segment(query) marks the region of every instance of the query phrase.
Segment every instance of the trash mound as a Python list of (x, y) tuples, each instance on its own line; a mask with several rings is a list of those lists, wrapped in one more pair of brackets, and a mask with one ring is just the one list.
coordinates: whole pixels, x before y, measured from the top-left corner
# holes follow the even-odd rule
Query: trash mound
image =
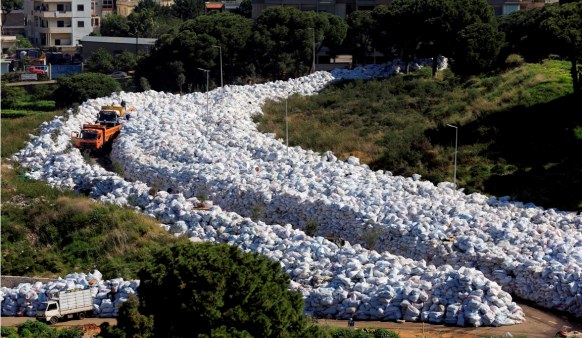
[(39, 282), (33, 283), (22, 283), (14, 288), (8, 288), (4, 287), (0, 288), (0, 300), (2, 303), (1, 316), (18, 316), (23, 315), (33, 317), (35, 316), (39, 304), (49, 299), (53, 293), (60, 291), (90, 288), (92, 297), (94, 297), (93, 314), (98, 317), (117, 317), (119, 305), (128, 300), (130, 294), (136, 294), (139, 284), (139, 280), (125, 281), (121, 278), (117, 278), (110, 280), (102, 280), (102, 275), (98, 270), (94, 270), (93, 273), (86, 274), (82, 273), (71, 273), (62, 278), (46, 283)]
[[(292, 279), (291, 289), (300, 291), (305, 299), (305, 310), (315, 315), (341, 319), (378, 320), (404, 319), (461, 325), (508, 325), (523, 321), (523, 313), (496, 281), (505, 288), (541, 305), (581, 314), (581, 218), (577, 215), (474, 194), (466, 195), (448, 183), (434, 184), (421, 181), (418, 175), (408, 178), (392, 176), (390, 172), (372, 171), (353, 157), (344, 163), (329, 152), (320, 154), (294, 147), (287, 149), (282, 141), (258, 132), (252, 120), (267, 99), (282, 99), (291, 94), (312, 95), (337, 78), (328, 73), (318, 72), (306, 77), (251, 86), (227, 86), (211, 91), (208, 108), (206, 94), (195, 93), (182, 96), (159, 92), (125, 93), (85, 102), (76, 112), (44, 124), (40, 135), (14, 158), (30, 169), (28, 177), (45, 180), (53, 186), (90, 192), (92, 197), (104, 202), (131, 206), (160, 220), (168, 231), (198, 241), (222, 242), (265, 255), (279, 262)], [(97, 112), (99, 105), (122, 99), (135, 105), (137, 113), (127, 122), (113, 148), (112, 159), (123, 165), (128, 181), (95, 165), (85, 163), (79, 151), (68, 146), (68, 135)], [(317, 224), (317, 236), (311, 237), (300, 231), (309, 224)], [(207, 210), (196, 209), (206, 198), (215, 203)], [(323, 237), (343, 238), (348, 241), (341, 247)], [(363, 248), (358, 242), (376, 247), (377, 251)], [(370, 245), (371, 234), (378, 239)], [(160, 191), (152, 197), (151, 190)]]

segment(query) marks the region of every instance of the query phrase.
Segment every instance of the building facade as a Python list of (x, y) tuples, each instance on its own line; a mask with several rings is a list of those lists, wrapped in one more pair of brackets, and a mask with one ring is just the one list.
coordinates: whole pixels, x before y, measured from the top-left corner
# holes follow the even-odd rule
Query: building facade
[(79, 45), (79, 40), (86, 35), (90, 34), (99, 21), (94, 19), (95, 15), (92, 6), (92, 0), (25, 0), (24, 7), (26, 16), (25, 20), (26, 34), (35, 46), (43, 48), (47, 48), (54, 47), (59, 48), (63, 51), (74, 52)]
[[(252, 0), (252, 18), (255, 19), (267, 8), (281, 6), (294, 7), (303, 11), (316, 11), (327, 12), (338, 16), (344, 18), (352, 12), (358, 10), (371, 10), (380, 5), (390, 4), (393, 0)], [(545, 6), (545, 4), (557, 2), (560, 0), (487, 0), (492, 7), (496, 15), (502, 15), (509, 14), (515, 11)]]

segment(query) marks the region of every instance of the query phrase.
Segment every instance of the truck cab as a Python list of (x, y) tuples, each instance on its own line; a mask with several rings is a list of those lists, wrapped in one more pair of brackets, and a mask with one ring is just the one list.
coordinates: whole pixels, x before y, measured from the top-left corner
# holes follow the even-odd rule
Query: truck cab
[(84, 149), (98, 149), (102, 146), (103, 142), (103, 131), (96, 129), (84, 129), (79, 132), (73, 132), (72, 137), (74, 144), (77, 148)]
[(110, 126), (114, 126), (118, 124), (120, 124), (120, 118), (119, 120), (120, 115), (118, 111), (112, 110), (101, 110), (98, 114), (97, 119), (97, 123), (104, 125)]
[(58, 302), (51, 300), (40, 303), (37, 309), (36, 316), (37, 320), (42, 321), (47, 321), (53, 324), (57, 323), (60, 316), (60, 311)]

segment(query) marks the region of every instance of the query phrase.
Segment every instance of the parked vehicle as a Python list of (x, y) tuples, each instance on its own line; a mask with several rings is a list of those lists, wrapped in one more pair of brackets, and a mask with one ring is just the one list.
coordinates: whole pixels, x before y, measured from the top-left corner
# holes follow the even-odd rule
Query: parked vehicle
[(67, 318), (71, 318), (75, 317), (82, 320), (86, 317), (87, 313), (93, 310), (93, 305), (94, 299), (91, 294), (91, 289), (88, 288), (84, 289), (75, 289), (58, 292), (55, 297), (41, 303), (38, 308), (36, 314), (36, 319), (40, 321), (45, 321), (51, 324), (55, 324), (61, 320)]
[(128, 77), (128, 74), (126, 72), (120, 71), (116, 71), (108, 75), (113, 78), (124, 78)]
[(44, 76), (46, 73), (47, 72), (43, 69), (39, 67), (34, 67), (36, 66), (32, 65), (28, 67), (28, 73), (33, 74), (37, 74), (40, 76)]

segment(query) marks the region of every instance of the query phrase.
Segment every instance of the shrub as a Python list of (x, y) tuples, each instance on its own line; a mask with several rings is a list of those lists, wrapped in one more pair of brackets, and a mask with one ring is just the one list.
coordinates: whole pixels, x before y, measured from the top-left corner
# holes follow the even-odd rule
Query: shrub
[(111, 95), (111, 93), (120, 91), (122, 86), (114, 79), (104, 74), (90, 73), (83, 73), (73, 76), (59, 79), (59, 86), (55, 93), (55, 99), (59, 107), (66, 107), (70, 106), (74, 103), (81, 103), (89, 99)]
[(524, 64), (524, 58), (521, 56), (517, 54), (509, 54), (505, 60), (505, 65), (507, 69), (511, 69), (516, 68)]
[(0, 327), (0, 336), (4, 338), (19, 338), (18, 334), (16, 329), (11, 327)]
[[(212, 336), (213, 332), (247, 333), (254, 337), (306, 336), (306, 330), (311, 329), (302, 315), (304, 303), (300, 293), (288, 290), (289, 276), (282, 271), (280, 264), (258, 254), (242, 252), (238, 247), (222, 244), (218, 245), (209, 243), (195, 244), (185, 241), (154, 253), (146, 266), (138, 274), (141, 283), (138, 289), (141, 314), (153, 316), (155, 336), (194, 337), (204, 335)], [(171, 292), (160, 292), (160, 290), (174, 290)]]
[(2, 82), (1, 91), (1, 103), (2, 109), (13, 108), (15, 107), (18, 101), (22, 100), (26, 97), (26, 93), (24, 89), (17, 87), (6, 86), (4, 82)]

